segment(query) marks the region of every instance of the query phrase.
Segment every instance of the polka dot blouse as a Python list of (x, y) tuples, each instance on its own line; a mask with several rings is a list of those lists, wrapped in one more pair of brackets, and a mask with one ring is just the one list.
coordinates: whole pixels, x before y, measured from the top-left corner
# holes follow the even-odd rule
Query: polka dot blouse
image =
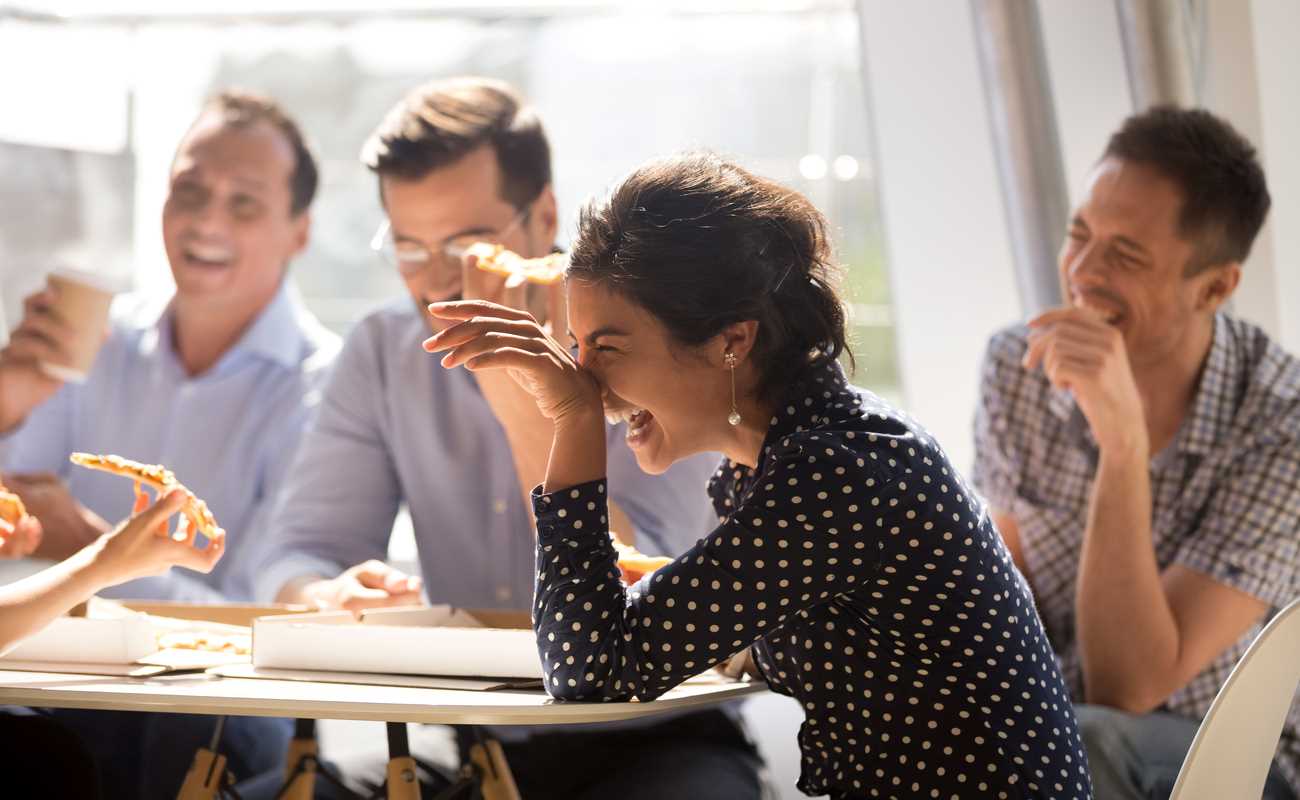
[(1029, 593), (983, 507), (931, 437), (907, 416), (846, 383), (837, 364), (825, 364), (776, 410), (755, 470), (725, 460), (708, 487), (721, 524), (672, 563), (628, 589), (620, 582), (608, 534), (604, 481), (533, 496), (539, 533), (535, 625), (549, 693), (569, 700), (649, 700), (753, 644), (754, 659), (773, 690), (797, 699), (807, 716), (798, 736), (803, 758), (799, 789), (814, 796), (899, 798), (1089, 798), (1089, 775), (1070, 702)]

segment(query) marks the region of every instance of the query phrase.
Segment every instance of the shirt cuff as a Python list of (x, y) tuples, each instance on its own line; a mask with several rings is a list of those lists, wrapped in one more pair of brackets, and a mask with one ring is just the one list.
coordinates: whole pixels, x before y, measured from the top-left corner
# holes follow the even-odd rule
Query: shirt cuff
[(305, 554), (289, 554), (275, 559), (268, 565), (259, 569), (259, 573), (253, 585), (255, 601), (268, 603), (275, 602), (280, 592), (290, 581), (308, 576), (319, 576), (325, 579), (336, 578), (345, 568), (330, 560), (316, 556)]
[(606, 480), (601, 479), (581, 484), (551, 493), (543, 493), (541, 484), (534, 488), (531, 494), (539, 541), (596, 533), (607, 534), (608, 526)]
[(1223, 585), (1249, 595), (1268, 604), (1273, 608), (1280, 609), (1295, 599), (1294, 589), (1284, 576), (1276, 574), (1267, 574), (1267, 570), (1254, 569), (1240, 563), (1238, 559), (1226, 557), (1222, 554), (1210, 555), (1189, 547), (1178, 553), (1172, 562), (1200, 573)]

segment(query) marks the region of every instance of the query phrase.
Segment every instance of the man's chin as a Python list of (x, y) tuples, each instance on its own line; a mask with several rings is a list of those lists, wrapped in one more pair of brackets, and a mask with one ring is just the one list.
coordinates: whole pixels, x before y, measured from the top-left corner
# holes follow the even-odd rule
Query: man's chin
[(440, 300), (425, 298), (415, 299), (414, 303), (417, 313), (424, 318), (433, 332), (437, 333), (450, 327), (455, 324), (455, 320), (446, 319), (432, 315), (428, 309), (428, 305), (437, 302), (449, 302), (461, 300), (461, 295), (457, 294)]

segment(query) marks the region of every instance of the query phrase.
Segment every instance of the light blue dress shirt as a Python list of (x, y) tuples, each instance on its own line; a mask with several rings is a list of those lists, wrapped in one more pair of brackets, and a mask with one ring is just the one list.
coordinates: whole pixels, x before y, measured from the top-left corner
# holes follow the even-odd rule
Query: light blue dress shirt
[(132, 503), (131, 483), (123, 478), (70, 465), (68, 455), (75, 451), (116, 454), (142, 462), (163, 464), (208, 505), (227, 534), (227, 552), (209, 575), (175, 568), (165, 575), (132, 581), (104, 592), (108, 596), (209, 602), (253, 599), (252, 579), (264, 555), (266, 523), (289, 464), (318, 399), (321, 384), (339, 347), (338, 337), (326, 330), (303, 306), (287, 282), (249, 328), (210, 370), (197, 377), (188, 376), (173, 348), (171, 307), (115, 314), (114, 327), (84, 384), (67, 384), (28, 417), (22, 426), (0, 440), (0, 465), (12, 472), (49, 471), (65, 478), (74, 497), (113, 525), (130, 514)]
[[(384, 560), (394, 519), (403, 502), (411, 516), (428, 601), (475, 608), (529, 608), (533, 593), (535, 537), (506, 435), (468, 370), (446, 370), (420, 344), (432, 331), (409, 300), (371, 313), (349, 334), (324, 392), (318, 415), (307, 434), (287, 480), (282, 501), (271, 527), (274, 539), (257, 577), (257, 598), (270, 601), (289, 580), (311, 574), (329, 577), (368, 559)], [(717, 525), (704, 488), (720, 457), (702, 454), (680, 462), (659, 477), (646, 474), (637, 466), (621, 425), (608, 428), (608, 471), (611, 496), (635, 525), (638, 548), (648, 553), (682, 553)]]

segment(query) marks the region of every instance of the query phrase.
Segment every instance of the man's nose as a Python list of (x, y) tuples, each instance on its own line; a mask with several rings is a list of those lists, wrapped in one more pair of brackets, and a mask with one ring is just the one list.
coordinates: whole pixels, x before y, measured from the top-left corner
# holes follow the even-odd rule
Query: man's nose
[(216, 202), (206, 202), (193, 211), (193, 223), (196, 230), (205, 235), (224, 233), (229, 230), (229, 221), (226, 214)]
[(1100, 249), (1094, 243), (1089, 242), (1079, 249), (1067, 262), (1067, 274), (1072, 281), (1082, 283), (1094, 282), (1104, 276), (1105, 266), (1100, 254)]

